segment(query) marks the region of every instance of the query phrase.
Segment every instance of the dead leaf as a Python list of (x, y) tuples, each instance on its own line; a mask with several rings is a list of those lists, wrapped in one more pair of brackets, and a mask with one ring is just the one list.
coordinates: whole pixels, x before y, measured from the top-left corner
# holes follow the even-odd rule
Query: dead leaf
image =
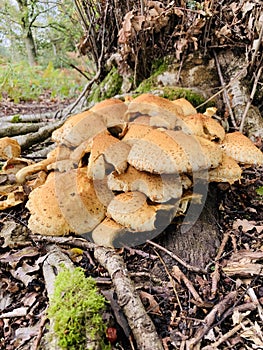
[(145, 297), (149, 303), (149, 307), (148, 305), (147, 311), (152, 313), (161, 315), (162, 314), (158, 304), (152, 295), (144, 291), (140, 291), (140, 296), (143, 300)]
[(261, 233), (263, 230), (263, 226), (261, 225), (256, 225), (256, 222), (254, 221), (249, 221), (246, 219), (240, 220), (242, 219), (237, 219), (233, 224), (233, 229), (238, 230), (240, 226), (242, 227), (242, 231), (245, 232), (252, 231), (250, 230), (256, 229), (257, 233)]

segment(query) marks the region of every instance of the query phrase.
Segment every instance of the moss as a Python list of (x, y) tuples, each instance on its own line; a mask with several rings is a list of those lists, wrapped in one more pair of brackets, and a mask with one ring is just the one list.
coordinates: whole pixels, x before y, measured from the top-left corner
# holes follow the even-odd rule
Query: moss
[(168, 62), (161, 60), (163, 61), (157, 60), (159, 61), (154, 62), (152, 66), (152, 68), (153, 74), (148, 78), (142, 81), (135, 91), (135, 93), (139, 93), (138, 94), (149, 92), (155, 88), (156, 88), (156, 77), (161, 74), (168, 70)]
[(99, 343), (102, 350), (109, 350), (111, 346), (105, 344), (104, 340), (106, 329), (106, 325), (102, 318), (102, 313), (105, 308), (106, 300), (98, 291), (95, 280), (92, 277), (86, 278), (84, 272), (80, 267), (73, 270), (63, 269), (56, 278), (54, 293), (50, 301), (50, 305), (48, 311), (48, 317), (54, 321), (54, 330), (59, 346), (63, 349), (83, 350), (87, 348), (85, 343), (88, 335), (88, 339), (95, 340)]
[(93, 102), (96, 103), (101, 101), (112, 97), (120, 93), (121, 88), (122, 84), (122, 78), (115, 67), (113, 67), (102, 82), (92, 90), (92, 92), (89, 97), (88, 100), (89, 103)]
[(13, 116), (11, 120), (11, 123), (17, 123), (21, 122), (21, 118), (19, 114), (17, 114)]

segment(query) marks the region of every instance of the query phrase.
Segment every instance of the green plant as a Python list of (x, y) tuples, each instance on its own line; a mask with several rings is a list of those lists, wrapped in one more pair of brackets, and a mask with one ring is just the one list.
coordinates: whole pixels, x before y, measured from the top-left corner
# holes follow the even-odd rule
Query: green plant
[[(79, 73), (71, 69), (55, 69), (50, 61), (46, 68), (39, 66), (30, 67), (26, 62), (22, 61), (17, 63), (11, 64), (6, 63), (0, 64), (0, 82), (1, 80), (0, 89), (4, 92), (5, 96), (17, 103), (21, 101), (27, 101), (38, 100), (44, 97), (46, 98), (59, 99), (70, 98), (78, 95), (78, 93), (82, 88), (86, 82), (84, 78), (80, 77)], [(3, 95), (0, 94), (0, 100)]]
[(106, 326), (102, 318), (102, 313), (105, 308), (106, 303), (105, 299), (98, 291), (95, 280), (90, 277), (86, 278), (84, 272), (80, 267), (73, 270), (63, 269), (56, 278), (54, 294), (50, 301), (50, 305), (48, 311), (48, 317), (52, 319), (54, 323), (53, 329), (58, 340), (58, 345), (63, 349), (67, 349), (82, 350), (86, 349), (86, 339), (95, 340), (99, 343), (102, 350), (106, 350), (110, 349), (110, 345), (106, 345), (104, 341)]
[(263, 196), (263, 186), (260, 186), (260, 187), (256, 189), (256, 193), (261, 196)]

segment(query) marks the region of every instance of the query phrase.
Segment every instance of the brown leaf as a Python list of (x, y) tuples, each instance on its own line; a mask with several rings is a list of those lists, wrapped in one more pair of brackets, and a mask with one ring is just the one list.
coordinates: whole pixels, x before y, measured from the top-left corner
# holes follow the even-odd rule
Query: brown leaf
[(147, 311), (152, 313), (161, 315), (162, 314), (158, 304), (152, 295), (144, 291), (140, 291), (140, 296), (143, 300), (145, 297), (149, 303), (149, 307), (148, 305)]
[(257, 233), (261, 233), (263, 230), (263, 226), (261, 225), (256, 225), (256, 222), (254, 221), (249, 221), (246, 219), (240, 220), (242, 219), (237, 219), (233, 224), (233, 229), (238, 230), (240, 226), (242, 227), (242, 231), (245, 232), (252, 231), (250, 230), (256, 229)]

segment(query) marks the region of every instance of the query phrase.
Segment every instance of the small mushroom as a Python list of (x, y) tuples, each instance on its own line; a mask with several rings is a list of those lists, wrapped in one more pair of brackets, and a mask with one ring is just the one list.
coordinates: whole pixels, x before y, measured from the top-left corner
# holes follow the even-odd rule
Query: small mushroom
[(187, 116), (189, 115), (196, 114), (197, 112), (193, 105), (188, 101), (184, 98), (181, 98), (171, 101), (173, 103), (177, 106), (179, 106), (182, 110), (183, 116)]
[(217, 141), (221, 142), (224, 138), (225, 137), (225, 133), (224, 129), (217, 121), (210, 117), (200, 113), (198, 113), (193, 115), (189, 115), (184, 118), (184, 121), (186, 125), (182, 130), (186, 133), (206, 138), (213, 141)]
[(226, 134), (225, 138), (222, 143), (221, 147), (224, 153), (234, 159), (239, 163), (249, 165), (263, 165), (263, 154), (260, 149), (255, 146), (252, 141), (241, 133), (237, 131), (232, 133)]
[(26, 197), (22, 186), (12, 185), (7, 185), (5, 186), (0, 186), (0, 210), (5, 210), (5, 209), (13, 207), (22, 203), (23, 203)]
[(142, 171), (139, 171), (133, 167), (129, 166), (126, 172), (122, 174), (118, 174), (115, 172), (111, 173), (108, 177), (108, 187), (113, 191), (123, 191), (121, 192), (138, 191), (144, 193), (151, 201), (161, 203), (166, 202), (173, 198), (180, 198), (182, 194), (182, 182), (181, 178), (175, 175), (169, 175), (165, 174), (161, 175), (153, 174)]
[(242, 170), (234, 159), (224, 154), (223, 155), (222, 162), (217, 168), (209, 170), (209, 182), (227, 182), (232, 185), (235, 181), (239, 181), (241, 179), (242, 171)]
[(162, 204), (154, 205), (149, 205), (147, 202), (147, 197), (143, 193), (136, 191), (132, 192), (128, 192), (119, 194), (113, 198), (109, 205), (107, 209), (107, 216), (111, 218), (118, 223), (123, 226), (132, 231), (141, 232), (151, 231), (156, 230), (159, 224), (157, 218), (157, 213), (162, 210), (167, 211), (174, 210), (175, 206), (173, 205), (166, 205)]
[(21, 148), (18, 142), (15, 140), (8, 137), (4, 137), (0, 139), (0, 159), (4, 159), (5, 160), (13, 158), (17, 158), (20, 157), (21, 152)]
[(50, 152), (47, 156), (47, 158), (37, 163), (31, 164), (19, 170), (16, 174), (16, 179), (18, 183), (22, 183), (25, 182), (27, 177), (38, 172), (43, 171), (47, 171), (48, 166), (49, 166), (53, 163), (55, 163), (59, 154), (59, 152), (60, 148), (56, 148)]
[(92, 231), (105, 217), (106, 208), (96, 196), (96, 191), (92, 183), (87, 177), (85, 168), (82, 168), (63, 173), (50, 173), (44, 185), (37, 188), (31, 192), (26, 206), (30, 211), (31, 215), (29, 221), (29, 227), (33, 232), (45, 235), (56, 235), (60, 236), (69, 234), (70, 232), (80, 234)]

